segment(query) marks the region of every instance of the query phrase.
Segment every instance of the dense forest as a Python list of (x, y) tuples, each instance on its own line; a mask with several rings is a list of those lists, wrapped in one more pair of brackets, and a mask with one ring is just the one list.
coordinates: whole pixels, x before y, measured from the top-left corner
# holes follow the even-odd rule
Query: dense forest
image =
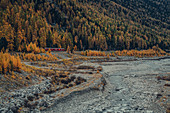
[[(170, 9), (169, 4), (170, 4), (169, 0), (111, 0), (133, 11), (139, 14), (138, 16), (141, 16), (146, 19), (147, 19), (155, 18), (151, 20), (154, 21), (155, 21), (155, 23), (159, 24), (163, 22), (170, 24)], [(165, 23), (164, 26), (166, 26)], [(147, 15), (146, 17), (144, 16)], [(167, 27), (169, 27), (168, 25)], [(155, 20), (156, 19), (158, 20)]]
[[(169, 12), (168, 7), (168, 1), (164, 0), (162, 1), (158, 0), (150, 1), (146, 2), (146, 0), (132, 0), (128, 1), (124, 0), (0, 0), (0, 49), (9, 49), (9, 51), (27, 51), (27, 46), (33, 43), (42, 48), (47, 47), (77, 48), (77, 50), (89, 49), (96, 50), (102, 50), (145, 49), (151, 48), (156, 45), (163, 49), (169, 49), (170, 39)], [(155, 10), (158, 5), (159, 9)]]

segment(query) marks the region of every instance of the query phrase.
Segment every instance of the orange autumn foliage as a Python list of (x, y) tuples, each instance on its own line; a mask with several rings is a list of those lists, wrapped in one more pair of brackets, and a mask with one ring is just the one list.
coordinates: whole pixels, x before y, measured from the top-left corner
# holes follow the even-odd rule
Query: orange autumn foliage
[(57, 61), (58, 60), (57, 55), (53, 55), (48, 51), (47, 50), (46, 55), (37, 54), (31, 53), (22, 53), (20, 56), (21, 59), (31, 61)]
[(4, 52), (6, 53), (1, 52), (0, 55), (0, 73), (6, 74), (6, 73), (14, 71), (20, 72), (21, 67), (22, 65), (21, 66), (21, 61), (19, 57), (20, 56), (15, 56), (8, 54), (10, 53)]
[(143, 57), (151, 57), (158, 56), (158, 57), (166, 55), (167, 53), (158, 47), (154, 46), (153, 45), (152, 49), (137, 51), (139, 50), (129, 50), (115, 51), (115, 54), (118, 56), (135, 56), (140, 58)]
[(68, 44), (67, 51), (66, 51), (69, 55), (70, 53), (70, 46)]
[(106, 56), (106, 53), (105, 52), (97, 51), (87, 50), (83, 52), (82, 50), (81, 55), (88, 56)]
[(38, 53), (45, 53), (45, 50), (42, 48), (37, 47), (36, 44), (31, 42), (31, 43), (26, 46), (27, 53), (28, 52), (33, 52), (37, 54)]

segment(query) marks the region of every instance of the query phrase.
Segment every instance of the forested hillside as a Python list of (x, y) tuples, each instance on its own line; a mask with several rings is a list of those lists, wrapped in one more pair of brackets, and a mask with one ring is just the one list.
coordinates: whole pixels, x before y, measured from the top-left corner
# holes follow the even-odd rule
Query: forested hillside
[[(169, 21), (169, 13), (167, 7), (168, 1), (154, 0), (155, 4), (160, 2), (161, 10), (154, 10), (155, 6), (151, 3), (146, 3), (150, 5), (144, 8), (145, 2), (134, 1), (128, 2), (125, 0), (71, 0), (0, 0), (0, 50), (3, 48), (12, 51), (26, 51), (27, 44), (34, 43), (40, 47), (60, 47), (67, 48), (68, 46), (71, 48), (77, 48), (78, 50), (87, 49), (96, 49), (107, 50), (120, 49), (118, 50), (127, 49), (146, 49), (150, 48), (155, 45), (157, 45), (163, 49), (169, 49), (170, 38)], [(164, 9), (166, 11), (161, 11)], [(141, 6), (138, 8), (136, 7)]]
[[(149, 17), (157, 19), (158, 20), (153, 20), (157, 23), (155, 24), (161, 24), (159, 23), (165, 22), (164, 25), (165, 23), (170, 24), (170, 9), (169, 4), (170, 6), (170, 1), (168, 0), (111, 0), (133, 11), (139, 14), (139, 16), (147, 18), (149, 18)], [(168, 27), (170, 26), (165, 26)]]

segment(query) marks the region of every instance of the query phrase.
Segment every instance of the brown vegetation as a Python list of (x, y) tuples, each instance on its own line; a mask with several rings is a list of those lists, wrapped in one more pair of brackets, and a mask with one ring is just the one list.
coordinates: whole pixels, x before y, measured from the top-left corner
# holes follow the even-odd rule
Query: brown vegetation
[(88, 66), (82, 65), (76, 68), (79, 69), (90, 69), (94, 70), (95, 68), (92, 66)]
[(157, 79), (160, 80), (165, 80), (170, 81), (170, 75), (168, 76), (158, 76)]
[(23, 53), (20, 55), (21, 59), (31, 61), (57, 61), (58, 59), (57, 60), (57, 55), (53, 55), (49, 52), (47, 50), (46, 55), (37, 54), (31, 53)]
[(158, 57), (166, 55), (167, 53), (158, 47), (154, 46), (153, 45), (152, 49), (137, 51), (139, 50), (127, 50), (119, 51), (115, 51), (115, 54), (118, 56), (135, 56), (140, 58), (143, 57), (147, 57), (160, 56)]
[(70, 48), (68, 44), (67, 51), (66, 51), (69, 55), (70, 53)]
[(106, 53), (105, 52), (97, 51), (87, 50), (83, 52), (82, 50), (81, 55), (88, 56), (106, 56)]
[(0, 73), (6, 74), (6, 73), (14, 71), (20, 72), (21, 66), (21, 61), (19, 57), (20, 56), (15, 56), (8, 54), (10, 53), (4, 52), (6, 53), (1, 52), (0, 55)]
[(45, 53), (45, 50), (42, 48), (37, 47), (36, 44), (31, 42), (31, 43), (26, 46), (27, 53), (28, 52), (32, 52), (37, 54), (38, 53)]
[(161, 57), (159, 56), (170, 55), (164, 51), (157, 46), (153, 46), (152, 49), (144, 50), (139, 50), (141, 51), (135, 50), (121, 50), (123, 51), (118, 50), (114, 52), (112, 52), (106, 55), (106, 54), (105, 52), (97, 51), (93, 51), (89, 50), (83, 51), (82, 50), (81, 55), (88, 56), (107, 56), (107, 58), (110, 58), (110, 56), (114, 56), (112, 57), (119, 56), (133, 56), (141, 58), (142, 57), (151, 57), (156, 56)]
[(98, 66), (97, 69), (97, 70), (102, 71), (103, 70), (102, 66)]

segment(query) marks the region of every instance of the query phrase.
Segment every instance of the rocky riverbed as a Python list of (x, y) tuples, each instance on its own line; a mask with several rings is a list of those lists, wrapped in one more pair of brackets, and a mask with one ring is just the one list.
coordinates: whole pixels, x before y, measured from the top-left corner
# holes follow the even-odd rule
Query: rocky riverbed
[[(33, 85), (32, 86), (1, 95), (0, 104), (0, 112), (4, 113), (7, 112), (31, 112), (54, 113), (124, 113), (164, 113), (168, 112), (170, 105), (170, 94), (169, 79), (165, 80), (159, 79), (162, 77), (170, 77), (170, 58), (168, 57), (161, 58), (143, 59), (136, 59), (132, 57), (120, 57), (118, 58), (111, 58), (111, 60), (98, 60), (94, 61), (90, 60), (84, 62), (77, 67), (78, 70), (76, 71), (72, 69), (72, 75), (69, 75), (70, 79), (74, 75), (76, 78), (71, 82), (82, 81), (78, 85), (68, 88), (64, 85), (58, 89), (51, 86), (51, 78), (43, 81), (39, 84)], [(97, 67), (101, 66), (103, 69), (100, 73), (96, 72)], [(25, 107), (20, 110), (18, 110), (22, 107)], [(90, 68), (84, 70), (83, 68)]]
[(62, 112), (69, 113), (124, 113), (122, 112), (131, 113), (165, 113), (169, 106), (169, 101), (170, 103), (169, 97), (170, 92), (169, 87), (164, 86), (165, 83), (169, 83), (169, 81), (157, 80), (157, 76), (170, 76), (169, 70), (170, 68), (170, 58), (164, 59), (155, 59), (149, 60), (144, 59), (140, 59), (133, 61), (108, 62), (102, 62), (95, 64), (103, 67), (102, 73), (106, 80), (107, 84), (105, 87), (104, 91), (92, 90), (88, 90), (80, 92), (76, 92), (58, 102), (58, 101), (51, 107), (42, 112), (53, 112), (64, 113)]

